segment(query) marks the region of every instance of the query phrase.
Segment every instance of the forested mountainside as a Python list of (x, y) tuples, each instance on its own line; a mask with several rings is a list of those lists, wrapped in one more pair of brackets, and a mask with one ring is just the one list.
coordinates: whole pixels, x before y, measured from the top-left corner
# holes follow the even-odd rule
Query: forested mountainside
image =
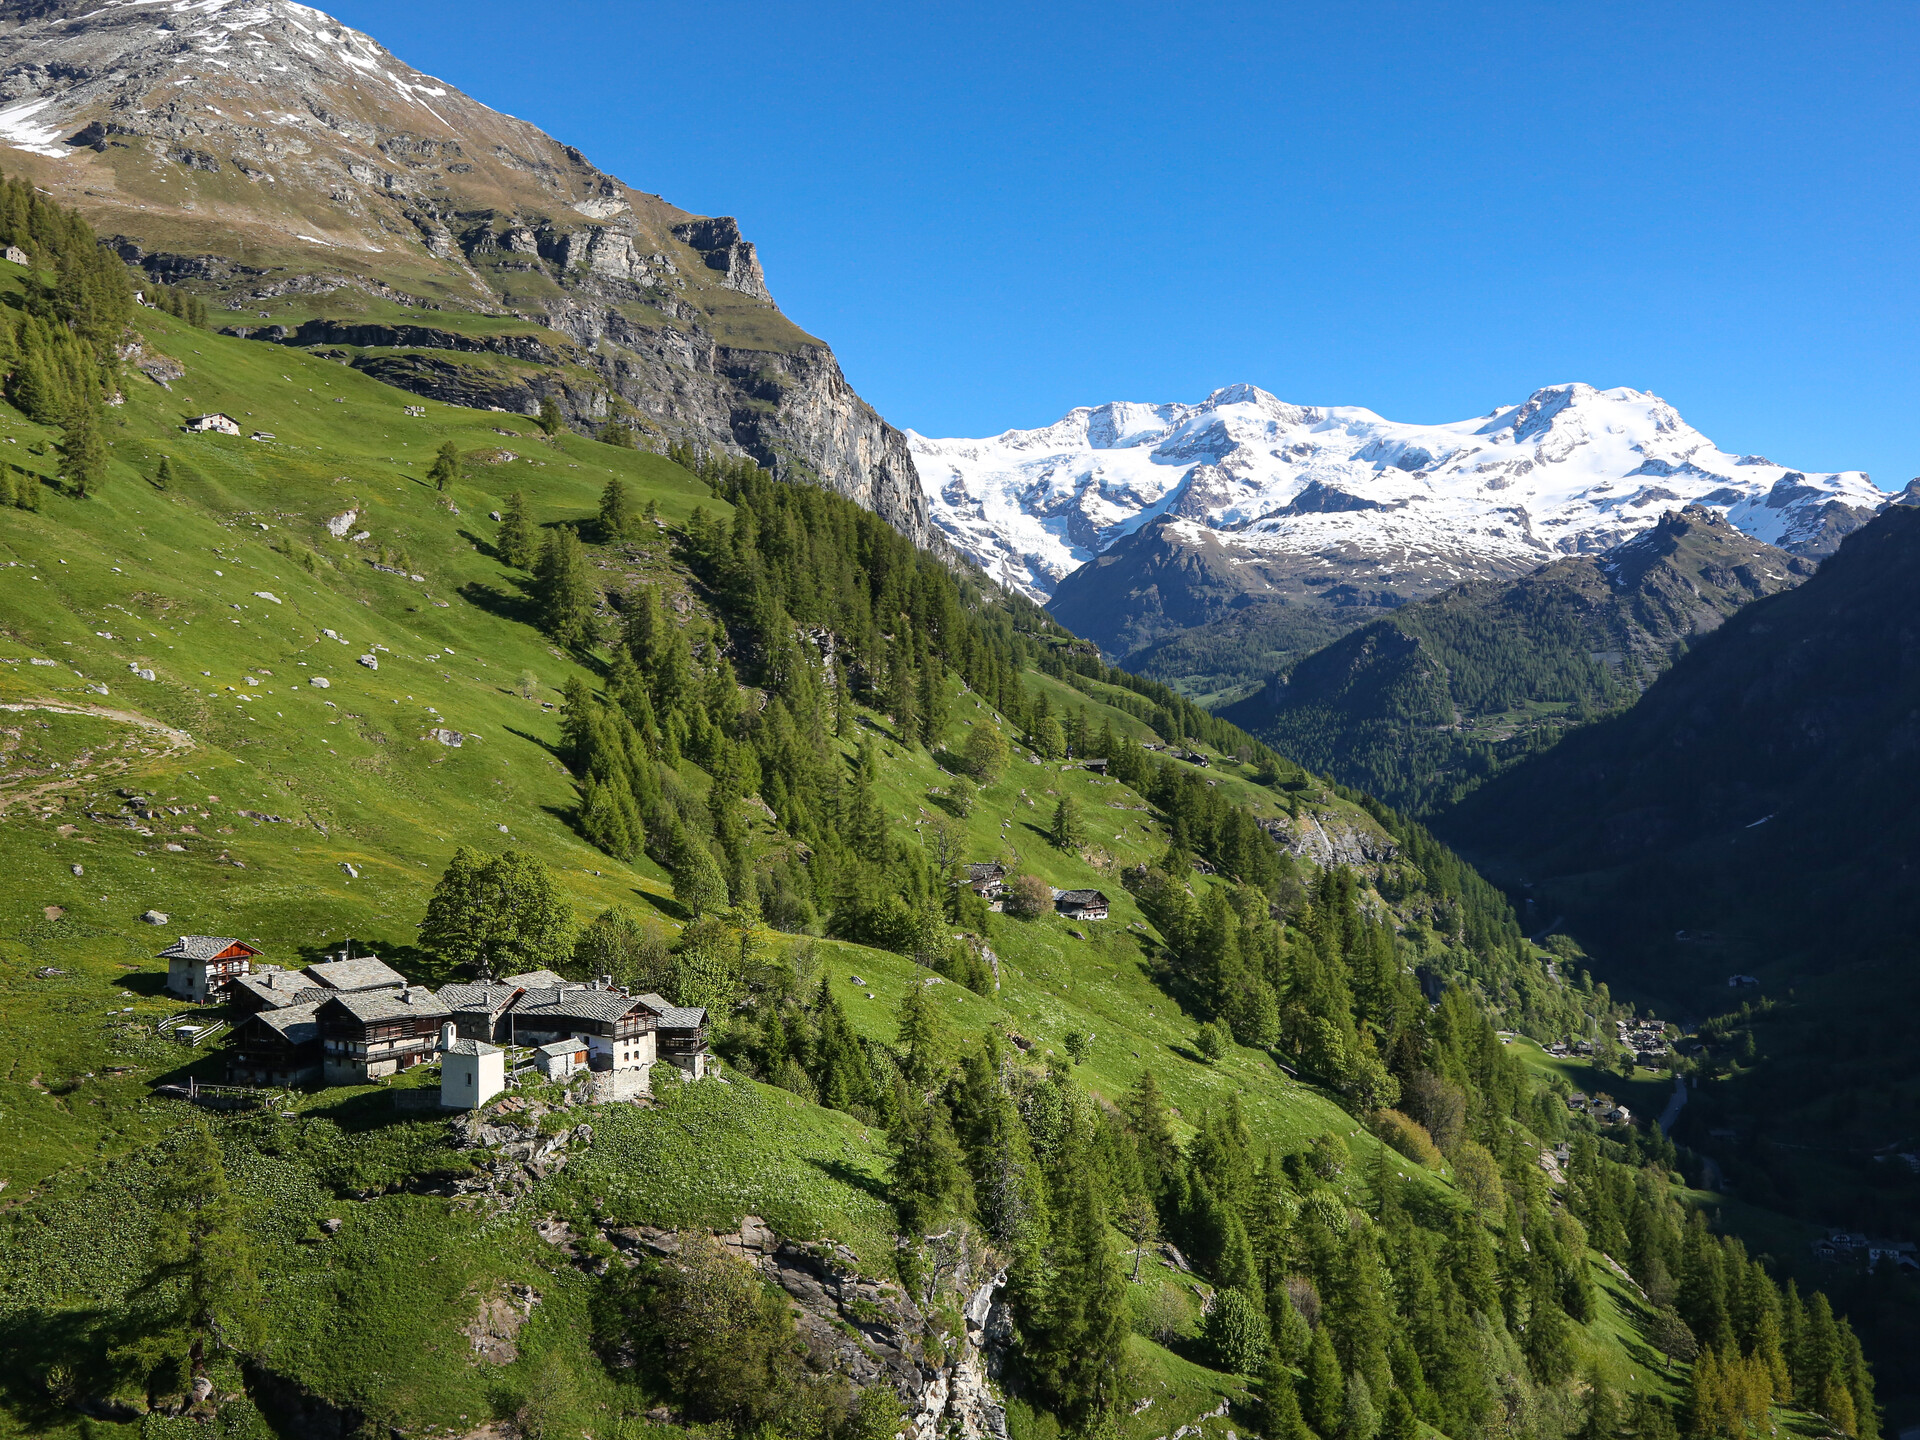
[(189, 285), (224, 330), (333, 357), (425, 398), (530, 416), (549, 400), (576, 431), (613, 427), (751, 456), (783, 477), (812, 479), (875, 510), (923, 543), (933, 534), (905, 440), (849, 388), (828, 345), (789, 322), (772, 300), (757, 252), (730, 217), (698, 217), (601, 171), (576, 149), (407, 66), (369, 37), (292, 0), (237, 0), (156, 10), (144, 4), (0, 3), (0, 131), (16, 170), (83, 215), (151, 282)]
[[(1112, 670), (1032, 606), (934, 560), (849, 500), (716, 453), (655, 453), (405, 395), (346, 365), (196, 328), (196, 291), (143, 307), (81, 223), (13, 184), (0, 200), (29, 266), (0, 262), (7, 500), (0, 512), (0, 852), (4, 852), (0, 1108), (0, 1430), (42, 1436), (511, 1435), (1118, 1436), (1735, 1435), (1769, 1420), (1877, 1436), (1873, 1378), (1849, 1322), (1704, 1225), (1658, 1128), (1568, 1106), (1569, 1077), (1525, 1037), (1583, 1036), (1618, 1064), (1608, 990), (1527, 944), (1502, 897), (1415, 824), (1350, 798), (1163, 687)], [(660, 1062), (644, 1100), (599, 1100), (595, 1075), (546, 1079), (511, 1052), (514, 1084), (478, 1111), (440, 1117), (437, 1063), (365, 1084), (221, 1095), (235, 1011), (172, 1000), (158, 950), (180, 933), (242, 938), (262, 963), (313, 963), (349, 936), (412, 983), (380, 1002), (401, 1010), (510, 969), (551, 995), (550, 970), (704, 1023), (719, 1072), (685, 1082)], [(183, 428), (217, 412), (240, 433)]]
[(1520, 757), (1550, 747), (1569, 727), (1626, 707), (1682, 652), (1746, 603), (1798, 583), (1814, 571), (1814, 563), (1749, 538), (1716, 511), (1696, 506), (1662, 516), (1656, 527), (1600, 555), (1559, 560), (1513, 583), (1468, 582), (1357, 630), (1272, 677), (1260, 693), (1222, 709), (1220, 714), (1310, 767), (1416, 814), (1427, 814), (1458, 799)]
[[(1621, 989), (1706, 1018), (1712, 1083), (1700, 1088), (1677, 1133), (1713, 1157), (1739, 1201), (1792, 1216), (1802, 1228), (1795, 1269), (1818, 1276), (1804, 1242), (1830, 1225), (1910, 1239), (1920, 1224), (1920, 1182), (1907, 1159), (1920, 1087), (1906, 1020), (1915, 999), (1910, 950), (1916, 857), (1908, 817), (1916, 800), (1913, 748), (1920, 697), (1913, 622), (1920, 515), (1899, 506), (1852, 535), (1804, 586), (1750, 604), (1697, 644), (1625, 714), (1577, 731), (1477, 790), (1434, 823), (1531, 904), (1540, 924), (1558, 918)], [(1860, 1285), (1850, 1310), (1872, 1314), (1882, 1354), (1920, 1354), (1920, 1317), (1911, 1288), (1887, 1273)], [(1906, 1364), (1897, 1379), (1908, 1404), (1920, 1385)]]

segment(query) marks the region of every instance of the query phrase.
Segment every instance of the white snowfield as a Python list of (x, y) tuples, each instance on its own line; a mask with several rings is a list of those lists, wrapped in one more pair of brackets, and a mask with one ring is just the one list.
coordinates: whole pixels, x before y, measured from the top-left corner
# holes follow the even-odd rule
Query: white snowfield
[(1535, 567), (1561, 555), (1609, 549), (1688, 502), (1718, 508), (1755, 539), (1788, 546), (1819, 531), (1828, 502), (1872, 510), (1890, 499), (1862, 472), (1804, 473), (1756, 456), (1724, 453), (1653, 394), (1574, 383), (1539, 389), (1523, 402), (1474, 419), (1438, 425), (1397, 424), (1362, 408), (1290, 405), (1251, 385), (1226, 386), (1196, 405), (1115, 403), (1073, 410), (1052, 426), (982, 439), (931, 439), (908, 431), (910, 446), (937, 525), (996, 579), (1043, 602), (1065, 576), (1134, 530), (1162, 516), (1176, 517), (1182, 529), (1205, 530), (1248, 557), (1311, 554), (1384, 569), (1415, 563), (1460, 573)]

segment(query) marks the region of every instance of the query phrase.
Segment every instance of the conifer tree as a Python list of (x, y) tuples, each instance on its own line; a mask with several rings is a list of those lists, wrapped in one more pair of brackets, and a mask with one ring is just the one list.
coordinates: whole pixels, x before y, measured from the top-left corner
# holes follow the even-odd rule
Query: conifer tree
[(85, 498), (97, 492), (106, 475), (107, 449), (96, 408), (90, 401), (77, 399), (66, 419), (59, 470), (62, 481), (76, 498)]
[(115, 1358), (136, 1365), (160, 1395), (180, 1395), (220, 1357), (237, 1357), (257, 1349), (264, 1338), (265, 1305), (255, 1270), (253, 1242), (240, 1198), (232, 1192), (217, 1142), (204, 1126), (195, 1123), (171, 1147), (159, 1169), (154, 1195), (157, 1213), (147, 1251), (153, 1265), (135, 1295), (129, 1315), (137, 1329), (135, 1338), (117, 1349)]
[(1302, 1415), (1292, 1373), (1276, 1352), (1270, 1352), (1261, 1382), (1260, 1433), (1267, 1440), (1317, 1440)]
[(446, 492), (458, 477), (459, 453), (453, 442), (449, 440), (441, 444), (428, 473), (428, 479), (432, 481), (437, 492)]
[(1344, 1413), (1345, 1385), (1331, 1333), (1327, 1325), (1323, 1323), (1314, 1330), (1304, 1369), (1305, 1386), (1302, 1406), (1309, 1424), (1322, 1436), (1332, 1436), (1338, 1433)]
[(504, 514), (496, 538), (496, 546), (504, 563), (519, 569), (530, 569), (535, 557), (535, 549), (533, 529), (527, 513), (523, 493), (516, 490), (508, 495)]
[(857, 1107), (865, 1107), (871, 1104), (871, 1082), (863, 1051), (827, 979), (823, 977), (817, 992), (814, 1007), (817, 1030), (813, 1056), (812, 1075), (823, 1106), (851, 1113)]
[(1071, 795), (1062, 795), (1058, 801), (1049, 826), (1048, 834), (1049, 842), (1057, 849), (1065, 851), (1075, 849), (1081, 841), (1081, 823), (1077, 805)]
[(536, 419), (537, 427), (549, 437), (555, 436), (564, 427), (564, 420), (559, 406), (552, 396), (548, 395), (541, 398)]
[(1063, 1178), (1068, 1192), (1052, 1253), (1053, 1275), (1037, 1325), (1030, 1327), (1029, 1363), (1044, 1391), (1063, 1415), (1081, 1424), (1111, 1409), (1118, 1399), (1119, 1370), (1130, 1325), (1125, 1276), (1109, 1239), (1107, 1222), (1090, 1165), (1078, 1164)]
[(542, 549), (535, 573), (542, 628), (563, 646), (574, 647), (591, 643), (594, 630), (593, 602), (594, 592), (581, 542), (571, 527), (561, 526), (550, 533)]
[(968, 1179), (964, 1156), (954, 1133), (947, 1106), (938, 1100), (922, 1101), (909, 1097), (901, 1121), (891, 1132), (892, 1169), (889, 1193), (908, 1235), (918, 1236), (967, 1207)]
[(723, 908), (728, 902), (728, 891), (724, 876), (704, 843), (690, 832), (676, 816), (673, 821), (668, 843), (668, 860), (674, 898), (696, 919), (709, 912)]
[(598, 514), (599, 532), (604, 542), (613, 543), (625, 538), (632, 525), (631, 502), (624, 482), (617, 476), (609, 479), (601, 494)]

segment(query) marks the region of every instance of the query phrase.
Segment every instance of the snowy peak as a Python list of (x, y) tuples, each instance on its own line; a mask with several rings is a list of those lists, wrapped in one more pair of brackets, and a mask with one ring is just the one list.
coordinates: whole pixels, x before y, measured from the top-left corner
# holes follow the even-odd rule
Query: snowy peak
[(1215, 532), (1251, 561), (1340, 552), (1367, 568), (1416, 554), (1436, 580), (1529, 569), (1562, 555), (1606, 550), (1656, 523), (1662, 513), (1692, 502), (1717, 509), (1755, 539), (1819, 555), (1887, 499), (1862, 472), (1813, 473), (1786, 469), (1759, 456), (1724, 453), (1655, 394), (1571, 383), (1545, 387), (1473, 420), (1429, 425), (1392, 422), (1365, 408), (1295, 406), (1249, 384), (1223, 387), (1195, 405), (1118, 403), (1074, 410), (1052, 426), (979, 440), (909, 439), (938, 525), (997, 578), (1043, 601), (1066, 575), (1147, 523), (1172, 515)]

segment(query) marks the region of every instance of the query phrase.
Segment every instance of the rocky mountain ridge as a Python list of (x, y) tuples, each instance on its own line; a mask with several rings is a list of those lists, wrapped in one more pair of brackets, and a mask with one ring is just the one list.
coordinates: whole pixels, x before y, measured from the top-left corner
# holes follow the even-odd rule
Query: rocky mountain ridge
[(124, 0), (85, 4), (21, 0), (0, 6), (0, 139), (6, 163), (82, 214), (153, 279), (202, 292), (229, 331), (327, 352), (386, 381), (446, 401), (529, 414), (549, 395), (578, 427), (625, 419), (645, 434), (749, 455), (784, 477), (815, 479), (873, 509), (923, 544), (933, 535), (905, 440), (852, 391), (827, 345), (797, 328), (774, 305), (756, 250), (731, 217), (695, 216), (600, 171), (577, 150), (402, 63), (369, 37), (292, 0), (217, 0), (161, 5)]

